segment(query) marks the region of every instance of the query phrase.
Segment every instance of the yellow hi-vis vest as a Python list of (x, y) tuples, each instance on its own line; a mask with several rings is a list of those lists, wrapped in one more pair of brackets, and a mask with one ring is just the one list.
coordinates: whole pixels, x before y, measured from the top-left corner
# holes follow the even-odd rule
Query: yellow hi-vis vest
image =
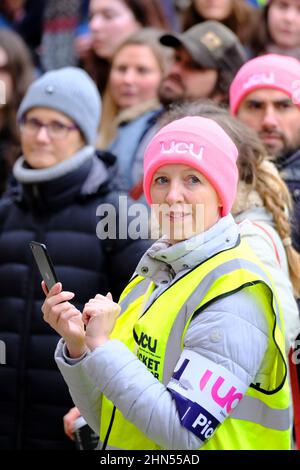
[[(111, 337), (119, 339), (126, 344), (161, 382), (167, 386), (183, 348), (185, 332), (196, 311), (198, 315), (210, 304), (223, 296), (230, 295), (246, 287), (250, 287), (262, 307), (269, 326), (270, 343), (263, 360), (273, 359), (273, 368), (264, 383), (251, 384), (243, 398), (226, 420), (220, 425), (210, 439), (200, 449), (290, 449), (289, 392), (285, 358), (282, 316), (272, 283), (264, 269), (246, 242), (242, 241), (237, 247), (219, 253), (191, 270), (171, 285), (143, 312), (147, 299), (154, 288), (154, 283), (138, 275), (127, 285), (120, 298), (122, 313), (117, 322)], [(107, 398), (103, 396), (100, 420), (100, 446), (107, 442), (106, 449), (120, 449), (149, 450), (162, 448), (152, 441), (134, 425), (125, 419)]]

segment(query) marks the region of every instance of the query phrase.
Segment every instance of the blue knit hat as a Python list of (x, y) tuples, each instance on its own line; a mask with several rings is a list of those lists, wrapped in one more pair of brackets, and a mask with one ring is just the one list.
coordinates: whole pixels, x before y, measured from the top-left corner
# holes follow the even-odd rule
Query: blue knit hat
[(37, 107), (46, 107), (61, 112), (73, 120), (82, 132), (88, 145), (95, 145), (101, 114), (101, 98), (95, 84), (86, 72), (81, 69), (74, 67), (65, 67), (60, 69), (47, 72), (31, 84), (20, 105), (17, 115), (19, 120), (23, 118), (24, 114), (32, 108)]

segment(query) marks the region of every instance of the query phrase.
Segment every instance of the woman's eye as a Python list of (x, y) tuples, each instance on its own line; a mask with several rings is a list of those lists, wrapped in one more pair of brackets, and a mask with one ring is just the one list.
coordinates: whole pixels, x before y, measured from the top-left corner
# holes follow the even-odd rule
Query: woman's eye
[(198, 177), (194, 175), (190, 175), (187, 179), (190, 184), (195, 184), (200, 183), (200, 181)]
[(52, 129), (56, 130), (60, 130), (65, 128), (65, 125), (61, 123), (57, 122), (53, 122), (49, 125), (51, 125)]
[(163, 176), (159, 176), (161, 177), (156, 177), (155, 179), (155, 183), (160, 184), (164, 184), (168, 182), (167, 178)]

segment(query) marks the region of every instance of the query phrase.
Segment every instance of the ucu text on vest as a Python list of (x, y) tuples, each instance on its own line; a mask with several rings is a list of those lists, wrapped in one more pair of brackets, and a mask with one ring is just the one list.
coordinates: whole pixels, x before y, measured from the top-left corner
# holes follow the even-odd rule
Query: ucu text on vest
[(154, 339), (143, 332), (142, 331), (140, 338), (135, 339), (140, 347), (145, 348), (154, 353), (156, 352), (157, 344), (157, 339)]
[(173, 140), (174, 141), (168, 142), (161, 142), (161, 154), (177, 154), (181, 155), (185, 154), (189, 154), (194, 157), (195, 157), (199, 160), (202, 160), (204, 149), (204, 147), (196, 143), (192, 142), (177, 142)]
[(136, 335), (135, 340), (139, 346), (138, 355), (139, 360), (144, 363), (150, 372), (157, 378), (159, 377), (158, 370), (161, 361), (155, 354), (157, 347), (157, 339), (154, 339), (143, 332), (142, 331), (139, 339)]

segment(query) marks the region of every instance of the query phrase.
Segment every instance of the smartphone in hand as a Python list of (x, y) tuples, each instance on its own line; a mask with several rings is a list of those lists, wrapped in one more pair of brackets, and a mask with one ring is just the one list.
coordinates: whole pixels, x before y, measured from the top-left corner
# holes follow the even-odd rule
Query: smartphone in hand
[(33, 254), (34, 258), (39, 269), (41, 275), (47, 287), (48, 291), (52, 288), (54, 284), (58, 282), (58, 278), (55, 272), (55, 270), (49, 254), (47, 249), (45, 245), (39, 242), (31, 241), (29, 244)]

